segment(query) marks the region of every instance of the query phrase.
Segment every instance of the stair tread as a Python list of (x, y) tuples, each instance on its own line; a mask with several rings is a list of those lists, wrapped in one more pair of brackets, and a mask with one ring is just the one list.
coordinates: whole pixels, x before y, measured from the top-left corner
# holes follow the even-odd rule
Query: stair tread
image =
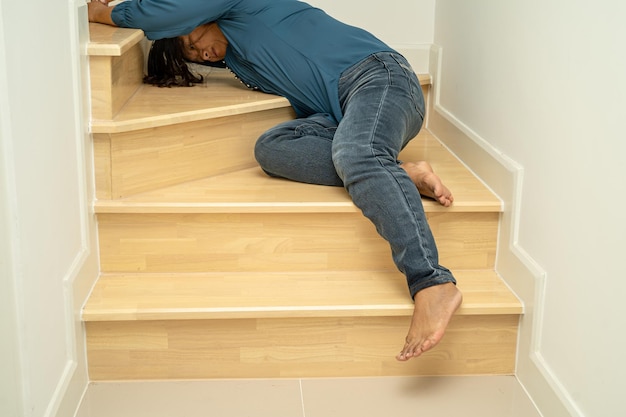
[[(88, 321), (182, 320), (201, 319), (304, 317), (381, 316), (409, 316), (413, 309), (404, 278), (400, 273), (392, 271), (343, 271), (339, 272), (241, 273), (187, 273), (183, 274), (165, 273), (160, 274), (134, 273), (105, 274), (100, 277), (83, 311), (83, 320)], [(464, 292), (464, 302), (457, 315), (522, 314), (522, 305), (493, 270), (463, 270), (455, 272), (459, 288)]]
[(144, 34), (142, 30), (135, 29), (115, 27), (108, 25), (96, 23), (90, 23), (89, 26), (90, 41), (87, 45), (87, 54), (90, 56), (120, 56), (137, 43), (144, 39)]
[[(214, 68), (204, 70), (205, 81), (190, 88), (159, 88), (149, 85), (141, 85), (113, 120), (92, 120), (92, 132), (97, 133), (117, 133), (157, 127), (248, 113), (291, 106), (286, 98), (249, 89), (242, 84), (229, 70)], [(422, 84), (430, 84), (430, 75), (419, 75)]]
[(140, 85), (135, 93), (120, 111), (116, 117), (111, 120), (92, 120), (92, 133), (117, 133), (210, 119), (285, 107), (290, 107), (289, 101), (282, 97), (248, 89), (239, 82), (229, 71), (221, 69), (212, 69), (203, 83), (187, 88), (159, 88), (149, 85)]
[[(272, 178), (264, 174), (260, 168), (256, 167), (176, 185), (119, 199), (106, 200), (102, 199), (96, 202), (95, 207), (96, 213), (186, 213), (249, 212), (358, 212), (344, 188), (305, 184)], [(409, 161), (428, 160), (447, 186), (452, 190), (455, 200), (453, 206), (446, 208), (429, 199), (423, 199), (425, 211), (429, 212), (480, 211), (497, 212), (501, 210), (501, 201), (488, 189), (427, 131), (423, 130), (401, 154), (401, 159)]]

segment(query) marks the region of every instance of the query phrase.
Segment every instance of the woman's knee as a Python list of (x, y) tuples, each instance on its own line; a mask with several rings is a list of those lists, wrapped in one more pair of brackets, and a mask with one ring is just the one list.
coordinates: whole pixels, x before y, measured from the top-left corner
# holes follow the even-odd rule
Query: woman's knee
[(275, 150), (272, 150), (272, 144), (274, 141), (274, 137), (266, 131), (258, 138), (255, 144), (254, 149), (254, 156), (259, 165), (263, 168), (267, 167), (270, 163), (271, 157), (275, 154)]
[(341, 177), (345, 184), (351, 184), (364, 178), (372, 176), (379, 172), (385, 172), (395, 168), (398, 164), (396, 153), (387, 149), (380, 150), (366, 144), (351, 143), (344, 146), (340, 144), (333, 146), (332, 159), (337, 173)]

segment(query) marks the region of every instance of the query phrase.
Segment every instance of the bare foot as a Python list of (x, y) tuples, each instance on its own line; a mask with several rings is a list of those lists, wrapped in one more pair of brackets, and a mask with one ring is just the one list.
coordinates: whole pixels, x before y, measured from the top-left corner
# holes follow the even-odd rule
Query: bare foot
[(451, 318), (462, 302), (462, 294), (453, 283), (447, 283), (426, 288), (416, 293), (414, 301), (415, 307), (409, 331), (403, 349), (395, 358), (400, 361), (405, 361), (419, 356), (437, 345), (443, 337), (447, 326)]
[(420, 161), (418, 162), (406, 162), (401, 164), (400, 167), (406, 171), (421, 195), (434, 199), (442, 205), (448, 207), (453, 203), (454, 199), (450, 190), (446, 187), (438, 176), (434, 172), (430, 164), (425, 161)]

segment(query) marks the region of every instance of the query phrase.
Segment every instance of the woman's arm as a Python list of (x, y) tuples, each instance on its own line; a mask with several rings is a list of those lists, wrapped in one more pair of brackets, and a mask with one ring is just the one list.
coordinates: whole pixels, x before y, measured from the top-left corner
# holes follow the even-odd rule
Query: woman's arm
[[(128, 0), (117, 3), (111, 12), (110, 18), (118, 26), (143, 30), (150, 40), (176, 37), (189, 34), (199, 25), (217, 20), (226, 14), (235, 7), (247, 3), (247, 1), (237, 0)], [(272, 0), (260, 0), (261, 4)], [(252, 3), (256, 4), (258, 0), (253, 0)]]
[(142, 29), (150, 40), (175, 37), (188, 34), (199, 25), (217, 20), (238, 4), (242, 0), (130, 0), (119, 2), (112, 8), (107, 5), (113, 0), (92, 0), (88, 5), (88, 16), (90, 22), (102, 23), (114, 26)]
[(88, 3), (88, 20), (91, 22), (101, 23), (109, 25), (116, 26), (111, 17), (111, 13), (114, 7), (108, 7), (108, 1), (102, 2), (98, 0), (94, 0)]

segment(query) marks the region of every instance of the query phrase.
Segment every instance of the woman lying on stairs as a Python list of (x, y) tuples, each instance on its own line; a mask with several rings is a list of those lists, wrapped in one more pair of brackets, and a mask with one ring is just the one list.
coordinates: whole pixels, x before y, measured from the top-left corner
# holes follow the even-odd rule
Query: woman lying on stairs
[(89, 2), (89, 21), (117, 26), (142, 29), (153, 44), (146, 81), (158, 85), (189, 85), (202, 80), (189, 72), (185, 61), (218, 63), (226, 66), (250, 88), (287, 97), (298, 118), (279, 125), (264, 133), (257, 141), (255, 155), (261, 167), (268, 175), (308, 183), (345, 187), (357, 207), (373, 222), (381, 236), (390, 243), (394, 263), (406, 277), (410, 294), (414, 301), (414, 312), (405, 343), (396, 358), (401, 361), (416, 357), (434, 347), (442, 338), (452, 316), (461, 304), (462, 296), (450, 271), (439, 264), (437, 249), (423, 209), (420, 194), (436, 200), (445, 207), (452, 205), (453, 196), (427, 162), (398, 162), (398, 154), (419, 131), (424, 120), (425, 106), (420, 84), (410, 65), (404, 57), (368, 32), (339, 22), (319, 9), (295, 0), (130, 0), (109, 8), (107, 0)]

